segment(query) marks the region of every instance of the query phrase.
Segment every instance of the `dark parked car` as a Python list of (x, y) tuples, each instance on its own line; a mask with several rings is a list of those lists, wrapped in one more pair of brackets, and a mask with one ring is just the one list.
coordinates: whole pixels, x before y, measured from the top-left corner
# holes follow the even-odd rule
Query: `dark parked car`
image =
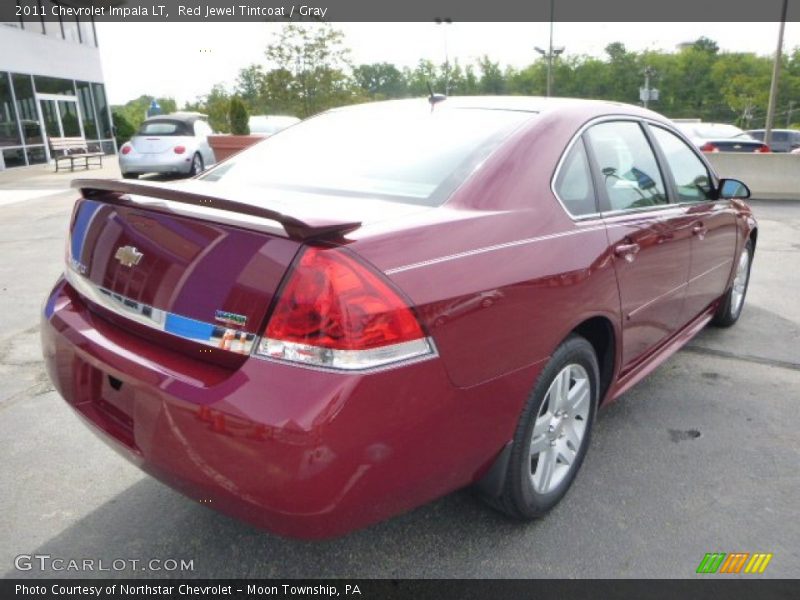
[(497, 97), (387, 102), (337, 109), (298, 124), (189, 181), (174, 183), (77, 180), (81, 193), (70, 224), (67, 265), (44, 307), (42, 341), (47, 370), (58, 391), (90, 428), (144, 470), (203, 503), (284, 535), (314, 538), (337, 535), (404, 511), (473, 483), (492, 505), (521, 520), (542, 516), (566, 494), (586, 454), (596, 410), (622, 395), (710, 323), (731, 326), (741, 314), (758, 233), (743, 183), (718, 179), (702, 154), (665, 119), (645, 109), (597, 101)]
[(685, 134), (701, 151), (709, 153), (724, 152), (745, 152), (770, 153), (770, 148), (761, 141), (754, 138), (736, 126), (725, 124), (698, 122), (687, 121), (689, 122), (676, 121), (675, 126)]
[[(800, 131), (789, 129), (772, 129), (770, 148), (773, 152), (790, 152), (796, 149), (800, 148)], [(753, 138), (763, 142), (765, 138), (765, 129), (748, 130), (747, 133)]]

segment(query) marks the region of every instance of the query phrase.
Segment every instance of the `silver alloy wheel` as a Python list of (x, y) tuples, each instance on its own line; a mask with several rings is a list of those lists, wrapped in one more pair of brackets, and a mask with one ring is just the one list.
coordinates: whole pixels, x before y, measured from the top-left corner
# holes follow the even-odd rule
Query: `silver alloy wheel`
[(745, 294), (748, 281), (750, 255), (746, 247), (742, 253), (738, 263), (735, 277), (733, 283), (731, 301), (731, 315), (735, 317), (740, 312)]
[(578, 364), (573, 363), (564, 367), (554, 379), (549, 388), (533, 428), (530, 443), (530, 475), (534, 490), (538, 493), (545, 494), (554, 490), (563, 480), (572, 468), (586, 434), (591, 404), (591, 381), (585, 368)]

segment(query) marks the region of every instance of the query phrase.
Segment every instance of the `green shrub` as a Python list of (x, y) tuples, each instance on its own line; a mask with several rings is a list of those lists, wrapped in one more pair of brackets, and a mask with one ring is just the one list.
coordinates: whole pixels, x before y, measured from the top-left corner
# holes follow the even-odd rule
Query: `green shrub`
[(231, 128), (231, 133), (235, 135), (249, 135), (250, 132), (248, 123), (249, 117), (247, 109), (243, 102), (237, 95), (230, 99), (229, 114), (229, 120)]

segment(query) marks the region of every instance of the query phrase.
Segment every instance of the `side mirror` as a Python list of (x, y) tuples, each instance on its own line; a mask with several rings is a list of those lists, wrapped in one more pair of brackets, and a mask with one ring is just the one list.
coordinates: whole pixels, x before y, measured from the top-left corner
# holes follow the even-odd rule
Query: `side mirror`
[(719, 199), (746, 199), (750, 197), (751, 193), (749, 188), (741, 181), (734, 179), (721, 179), (719, 186)]

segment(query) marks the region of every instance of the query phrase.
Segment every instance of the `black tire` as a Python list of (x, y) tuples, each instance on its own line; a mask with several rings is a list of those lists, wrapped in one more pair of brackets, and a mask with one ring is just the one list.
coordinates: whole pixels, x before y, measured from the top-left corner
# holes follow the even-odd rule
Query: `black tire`
[(195, 153), (192, 160), (191, 167), (189, 172), (189, 176), (192, 177), (196, 176), (203, 172), (204, 168), (204, 165), (202, 157), (199, 153)]
[(744, 275), (743, 290), (741, 290), (741, 300), (737, 303), (735, 300), (736, 289), (735, 291), (737, 275), (735, 275), (734, 281), (729, 289), (722, 298), (718, 307), (712, 320), (712, 324), (716, 326), (725, 328), (733, 325), (738, 321), (743, 309), (749, 283), (753, 254), (753, 249), (752, 240), (748, 239), (736, 265), (737, 269), (745, 253), (747, 253), (747, 266)]
[(138, 173), (123, 173), (122, 175), (124, 179), (138, 179), (139, 175)]
[[(486, 498), (491, 505), (516, 519), (529, 520), (543, 516), (565, 496), (581, 466), (589, 445), (592, 426), (597, 408), (599, 392), (599, 367), (593, 347), (585, 338), (576, 335), (572, 335), (556, 349), (537, 381), (529, 397), (518, 423), (513, 441), (503, 489), (498, 498)], [(544, 404), (548, 399), (548, 393), (557, 376), (569, 365), (579, 365), (587, 376), (590, 394), (588, 412), (582, 419), (586, 423), (583, 435), (566, 473), (558, 483), (543, 493), (534, 488), (535, 473), (540, 459), (532, 457), (531, 452), (534, 425), (539, 418), (545, 418), (539, 413), (551, 410)], [(556, 452), (556, 447), (551, 444), (560, 444), (560, 440), (546, 442), (553, 448), (547, 452)], [(578, 383), (570, 378), (570, 390)], [(546, 434), (558, 436), (559, 426), (554, 434)]]

